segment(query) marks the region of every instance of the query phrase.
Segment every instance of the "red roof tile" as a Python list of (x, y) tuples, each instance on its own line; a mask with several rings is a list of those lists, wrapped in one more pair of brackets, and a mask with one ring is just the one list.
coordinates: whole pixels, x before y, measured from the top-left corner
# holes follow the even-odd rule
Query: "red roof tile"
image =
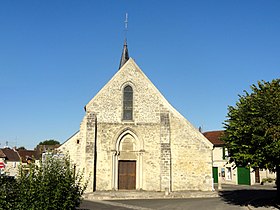
[(203, 135), (215, 146), (223, 146), (225, 143), (221, 140), (220, 139), (221, 136), (223, 135), (224, 131), (220, 131), (222, 130), (218, 131), (214, 131), (204, 132)]

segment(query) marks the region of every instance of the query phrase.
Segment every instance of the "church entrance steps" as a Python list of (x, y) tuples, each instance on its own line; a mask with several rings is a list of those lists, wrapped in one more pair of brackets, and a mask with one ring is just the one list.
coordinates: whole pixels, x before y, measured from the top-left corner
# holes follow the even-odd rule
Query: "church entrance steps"
[(184, 191), (172, 192), (167, 195), (163, 192), (142, 191), (98, 191), (90, 193), (85, 193), (83, 197), (84, 197), (85, 200), (113, 200), (134, 199), (162, 199), (181, 198), (199, 198), (214, 197), (218, 197), (218, 192), (216, 191)]

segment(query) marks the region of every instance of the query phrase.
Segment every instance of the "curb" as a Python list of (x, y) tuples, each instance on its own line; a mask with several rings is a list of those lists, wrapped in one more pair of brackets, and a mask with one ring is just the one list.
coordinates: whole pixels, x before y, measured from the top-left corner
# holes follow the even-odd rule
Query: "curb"
[(166, 199), (195, 198), (210, 198), (219, 197), (219, 195), (217, 191), (211, 192), (194, 192), (186, 191), (188, 192), (183, 192), (179, 193), (175, 192), (176, 193), (170, 193), (169, 195), (165, 195), (164, 193), (155, 192), (131, 193), (123, 193), (109, 192), (103, 193), (87, 194), (83, 196), (84, 201), (85, 200), (122, 200), (143, 199)]

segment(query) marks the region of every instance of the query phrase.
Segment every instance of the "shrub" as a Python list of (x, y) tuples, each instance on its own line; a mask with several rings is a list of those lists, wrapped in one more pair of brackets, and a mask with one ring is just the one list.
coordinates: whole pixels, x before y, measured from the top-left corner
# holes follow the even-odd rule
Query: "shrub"
[(14, 177), (4, 176), (6, 175), (0, 175), (0, 209), (15, 209), (15, 205), (18, 201), (17, 190), (17, 183)]
[[(44, 161), (37, 165), (33, 163), (26, 168), (20, 167), (20, 176), (14, 181), (7, 185), (6, 189), (11, 190), (11, 192), (15, 192), (13, 195), (5, 194), (5, 190), (1, 190), (0, 198), (4, 197), (6, 202), (0, 203), (0, 209), (12, 209), (47, 210), (51, 209), (56, 210), (56, 209), (63, 210), (74, 209), (80, 205), (83, 192), (86, 188), (86, 184), (82, 184), (83, 173), (77, 173), (74, 166), (70, 164), (70, 160), (69, 157), (56, 158), (49, 155)], [(13, 199), (7, 199), (10, 195)]]

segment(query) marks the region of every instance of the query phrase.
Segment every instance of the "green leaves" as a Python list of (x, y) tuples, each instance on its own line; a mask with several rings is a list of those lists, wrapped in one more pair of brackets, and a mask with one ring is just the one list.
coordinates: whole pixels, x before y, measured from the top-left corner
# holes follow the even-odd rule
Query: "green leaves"
[(13, 179), (8, 181), (1, 177), (0, 178), (1, 189), (0, 190), (0, 209), (20, 209), (38, 210), (36, 209), (46, 210), (50, 209), (55, 210), (57, 209), (62, 210), (75, 209), (80, 203), (82, 194), (86, 188), (86, 184), (82, 184), (83, 176), (82, 177), (83, 172), (77, 172), (72, 164), (71, 166), (69, 157), (58, 158), (58, 157), (49, 156), (42, 162), (38, 164), (32, 163), (27, 168), (22, 166), (20, 169), (20, 175), (17, 179)]
[(251, 166), (263, 168), (275, 169), (275, 166), (280, 165), (280, 156), (279, 158), (280, 150), (280, 79), (275, 79), (270, 82), (260, 81), (258, 83), (251, 86), (251, 92), (244, 91), (244, 95), (239, 95), (239, 99), (234, 107), (229, 105), (227, 119), (224, 124), (225, 130), (224, 135), (222, 139), (224, 140), (232, 158), (236, 163), (244, 166), (250, 164)]

